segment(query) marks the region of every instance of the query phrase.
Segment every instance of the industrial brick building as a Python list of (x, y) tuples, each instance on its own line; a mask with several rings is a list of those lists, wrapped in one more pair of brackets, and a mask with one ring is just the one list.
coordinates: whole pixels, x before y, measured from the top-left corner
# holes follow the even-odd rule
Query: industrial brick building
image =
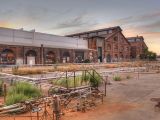
[(9, 65), (18, 64), (52, 64), (57, 62), (62, 63), (78, 62), (82, 60), (83, 59), (87, 59), (90, 50), (88, 48), (88, 42), (82, 39), (76, 38), (72, 38), (59, 36), (48, 34), (46, 34), (33, 31), (35, 30), (30, 31), (26, 31), (22, 29), (18, 29), (0, 28), (0, 64), (5, 64)]
[(133, 37), (127, 38), (123, 35), (122, 30), (119, 26), (114, 27), (101, 29), (79, 33), (74, 34), (65, 36), (59, 36), (45, 33), (35, 32), (35, 30), (30, 31), (26, 31), (22, 29), (18, 29), (0, 28), (0, 64), (10, 65), (19, 64), (17, 65), (26, 64), (43, 64), (66, 63), (77, 63), (82, 62), (87, 59), (92, 62), (110, 62), (127, 61), (133, 58), (138, 58), (144, 51), (147, 47), (142, 36)]
[(143, 36), (137, 36), (135, 37), (131, 37), (127, 38), (130, 43), (131, 49), (131, 59), (139, 59), (141, 55), (143, 55), (145, 51), (145, 49), (147, 49), (148, 48), (145, 42), (144, 43), (144, 39)]
[(69, 35), (67, 35), (68, 37), (81, 38), (82, 38), (88, 42), (88, 45), (89, 49), (94, 49), (96, 51), (94, 57), (95, 55), (95, 60), (99, 59), (100, 62), (110, 62), (125, 61), (130, 59), (130, 44), (123, 34), (122, 31), (122, 29), (118, 26), (114, 27), (102, 29), (99, 29), (97, 30), (80, 33), (73, 34)]

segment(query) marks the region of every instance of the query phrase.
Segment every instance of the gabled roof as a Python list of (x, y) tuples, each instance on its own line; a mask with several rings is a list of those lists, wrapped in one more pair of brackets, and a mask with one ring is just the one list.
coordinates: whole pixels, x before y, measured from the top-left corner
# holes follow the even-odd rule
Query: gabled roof
[(137, 39), (138, 38), (144, 40), (143, 36), (137, 36), (135, 37), (125, 37), (128, 39)]
[[(104, 39), (106, 39), (106, 40), (115, 35), (120, 32), (118, 30), (117, 32), (113, 33)], [(122, 32), (119, 33), (125, 38), (126, 42), (130, 45), (130, 43), (126, 38)]]
[(143, 41), (136, 41), (133, 43), (138, 42), (143, 42), (144, 45), (148, 48), (148, 47), (145, 42), (144, 39), (144, 37), (142, 36), (138, 36), (134, 37), (127, 37), (128, 43), (129, 41), (131, 45), (132, 43), (132, 42), (128, 40), (135, 39), (136, 40), (137, 39), (141, 39)]
[(69, 37), (73, 36), (85, 34), (95, 32), (99, 32), (108, 30), (119, 29), (122, 31), (123, 30), (119, 27), (121, 26), (114, 26), (116, 27), (102, 28), (104, 29), (93, 30), (84, 32), (78, 33), (67, 35), (65, 35)]

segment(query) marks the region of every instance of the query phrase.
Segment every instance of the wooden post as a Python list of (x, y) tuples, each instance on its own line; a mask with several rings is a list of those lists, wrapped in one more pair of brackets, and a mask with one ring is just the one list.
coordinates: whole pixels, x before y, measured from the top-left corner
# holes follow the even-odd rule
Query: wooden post
[(76, 79), (75, 70), (74, 73), (74, 91), (76, 88)]
[(6, 84), (4, 84), (4, 102), (6, 102), (6, 98), (7, 92)]
[(86, 70), (84, 71), (84, 75), (85, 77), (84, 77), (86, 80)]
[(101, 101), (103, 105), (104, 99), (104, 97), (102, 93), (101, 97)]
[(37, 120), (39, 120), (39, 111), (37, 111)]
[(107, 85), (108, 75), (105, 80), (105, 97), (107, 93), (106, 94)]
[(47, 106), (45, 101), (44, 106), (45, 104), (44, 116), (46, 120), (47, 120)]
[(11, 78), (11, 82), (10, 84), (12, 87), (13, 83), (13, 78)]
[(93, 79), (94, 77), (95, 79), (95, 75), (94, 74), (95, 74), (93, 69)]
[(68, 90), (68, 79), (67, 70), (66, 72), (66, 86)]
[(138, 81), (139, 79), (139, 66), (138, 68)]
[(59, 120), (60, 116), (60, 108), (59, 101), (57, 97), (58, 96), (55, 96), (53, 102), (53, 111), (55, 114), (55, 120)]

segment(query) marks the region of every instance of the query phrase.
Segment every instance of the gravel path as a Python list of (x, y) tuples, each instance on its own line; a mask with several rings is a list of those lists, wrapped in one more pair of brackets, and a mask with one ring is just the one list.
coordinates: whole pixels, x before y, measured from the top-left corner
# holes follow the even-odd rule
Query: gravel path
[(96, 109), (93, 109), (86, 112), (88, 113), (76, 113), (78, 112), (67, 114), (65, 115), (64, 120), (69, 120), (73, 118), (75, 119), (73, 120), (160, 120), (160, 111), (156, 112), (154, 108), (155, 103), (150, 100), (152, 98), (160, 97), (160, 74), (144, 74), (139, 76), (141, 77), (138, 80), (136, 75), (130, 79), (128, 80), (122, 80), (121, 82), (117, 82), (111, 81), (113, 85), (109, 85), (107, 91), (107, 97), (105, 98), (105, 102), (103, 105), (99, 105)]

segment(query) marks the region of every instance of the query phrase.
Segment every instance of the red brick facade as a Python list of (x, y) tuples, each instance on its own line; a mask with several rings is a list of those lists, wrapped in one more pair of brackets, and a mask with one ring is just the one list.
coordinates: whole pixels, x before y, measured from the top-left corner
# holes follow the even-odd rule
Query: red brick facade
[[(25, 46), (7, 45), (0, 45), (0, 64), (5, 64), (9, 65), (16, 64), (29, 64), (28, 61), (29, 58), (35, 59), (33, 64), (45, 64), (62, 63), (67, 62), (69, 63), (76, 62), (76, 58), (77, 57), (79, 57), (79, 52), (80, 54), (81, 52), (80, 57), (83, 57), (79, 59), (87, 59), (88, 55), (88, 51), (82, 50), (67, 49), (53, 48), (47, 48), (42, 46), (40, 47)], [(77, 62), (81, 62), (82, 61), (77, 61)]]
[(144, 38), (142, 36), (139, 36), (135, 37), (131, 37), (127, 38), (130, 43), (131, 47), (131, 58), (134, 59), (139, 59), (141, 55), (143, 55), (145, 51), (146, 48), (148, 48), (144, 41)]
[[(116, 27), (108, 28), (96, 30), (80, 33), (69, 35), (67, 37), (63, 37), (63, 39), (68, 37), (84, 38), (82, 39), (81, 39), (80, 43), (85, 43), (85, 49), (65, 49), (65, 45), (62, 50), (62, 48), (45, 47), (40, 43), (38, 41), (40, 47), (36, 47), (31, 45), (29, 46), (23, 46), (26, 44), (20, 45), (10, 45), (0, 44), (0, 64), (46, 64), (61, 63), (65, 63), (84, 62), (82, 61), (88, 59), (92, 62), (110, 62), (127, 61), (131, 59), (132, 58), (139, 58), (140, 55), (144, 53), (144, 49), (147, 48), (147, 47), (144, 41), (143, 37), (134, 37), (128, 38), (126, 39), (122, 32), (122, 29), (118, 26)], [(47, 39), (46, 36), (42, 36), (43, 35), (39, 34), (39, 38), (44, 37), (44, 39)], [(66, 41), (70, 39), (68, 39), (64, 41), (67, 46), (69, 42)], [(78, 41), (75, 43), (76, 39), (72, 42), (77, 45)], [(8, 40), (12, 39), (15, 40), (13, 39), (12, 34), (10, 39), (8, 37)], [(87, 41), (88, 43), (88, 48), (87, 45)], [(20, 31), (18, 32), (22, 32), (24, 31)], [(52, 36), (55, 37), (56, 39), (56, 36)], [(34, 38), (33, 41), (31, 42), (34, 42)], [(54, 40), (54, 38), (51, 39)], [(53, 42), (52, 45), (54, 45)], [(73, 47), (68, 47), (71, 48)]]
[(96, 62), (98, 58), (100, 62), (101, 61), (108, 62), (114, 61), (112, 62), (121, 61), (125, 61), (130, 59), (130, 45), (128, 41), (124, 36), (122, 33), (122, 29), (119, 27), (112, 27), (114, 28), (109, 28), (96, 30), (87, 32), (74, 34), (70, 35), (68, 35), (68, 37), (72, 37), (85, 38), (83, 39), (88, 40), (89, 49), (92, 49), (96, 51), (97, 52), (93, 54)]

